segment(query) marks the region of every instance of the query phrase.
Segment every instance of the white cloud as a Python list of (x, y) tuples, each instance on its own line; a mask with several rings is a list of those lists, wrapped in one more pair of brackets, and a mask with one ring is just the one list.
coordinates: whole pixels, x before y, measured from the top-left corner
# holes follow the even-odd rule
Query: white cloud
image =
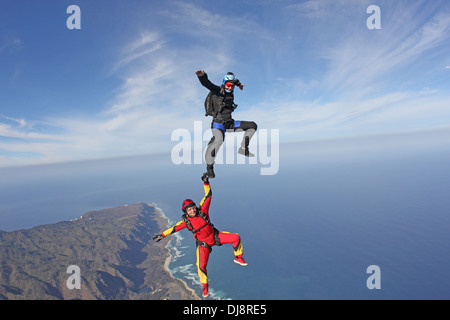
[(201, 38), (207, 37), (214, 40), (216, 46), (222, 43), (225, 47), (239, 39), (245, 38), (248, 42), (248, 36), (251, 35), (254, 37), (253, 41), (258, 39), (269, 40), (274, 40), (274, 37), (270, 31), (262, 25), (244, 17), (239, 15), (232, 16), (227, 14), (227, 12), (220, 13), (216, 13), (198, 6), (194, 4), (183, 1), (173, 1), (173, 10), (167, 10), (165, 13), (168, 19), (170, 19), (172, 28), (176, 28), (177, 31), (192, 35), (195, 37), (201, 36)]
[[(326, 103), (312, 102), (284, 102), (272, 108), (267, 108), (263, 105), (255, 105), (247, 110), (236, 110), (236, 117), (245, 120), (254, 120), (260, 128), (272, 128), (280, 130), (280, 137), (283, 142), (292, 141), (306, 141), (310, 140), (384, 133), (422, 130), (449, 125), (446, 119), (450, 119), (450, 112), (447, 98), (431, 93), (427, 94), (410, 92), (395, 92), (365, 100), (340, 100)], [(263, 108), (264, 112), (257, 112)]]
[(0, 54), (6, 52), (13, 52), (13, 53), (19, 50), (23, 47), (23, 43), (21, 39), (16, 36), (12, 35), (4, 36), (2, 35), (0, 39), (1, 40), (0, 49)]
[[(50, 140), (57, 141), (62, 139), (59, 136), (50, 134), (42, 133), (35, 130), (34, 125), (27, 125), (26, 119), (17, 119), (19, 120), (14, 119), (18, 123), (18, 125), (14, 125), (2, 123), (0, 123), (0, 137), (14, 138), (16, 139), (39, 140)], [(4, 118), (9, 119), (13, 119), (8, 117), (2, 116)]]
[[(204, 117), (203, 100), (207, 93), (206, 89), (201, 86), (194, 72), (200, 67), (210, 73), (226, 70), (232, 58), (224, 53), (223, 48), (214, 45), (180, 48), (163, 32), (143, 28), (142, 32), (123, 45), (118, 53), (116, 62), (112, 64), (110, 75), (124, 80), (103, 110), (95, 114), (58, 117), (59, 116), (45, 117), (46, 130), (58, 128), (58, 134), (42, 134), (37, 132), (43, 127), (35, 126), (26, 132), (18, 127), (14, 128), (6, 126), (0, 127), (0, 134), (10, 137), (19, 137), (24, 139), (13, 144), (5, 143), (0, 144), (0, 148), (11, 154), (25, 153), (41, 155), (37, 158), (27, 157), (22, 163), (44, 163), (156, 153), (170, 150), (173, 144), (170, 139), (172, 131), (181, 128), (191, 129), (195, 120), (210, 121)], [(208, 12), (183, 3), (177, 3), (178, 11), (171, 11), (176, 16), (182, 16), (186, 18), (180, 22), (186, 25), (176, 27), (185, 38), (185, 30), (190, 30), (200, 21), (202, 16), (209, 16)], [(17, 165), (16, 156), (10, 156)], [(197, 20), (190, 19), (197, 15)], [(7, 160), (3, 159), (3, 163), (8, 164)], [(215, 19), (223, 19), (216, 15)], [(233, 46), (229, 41), (228, 46)]]
[(112, 73), (117, 72), (117, 70), (131, 63), (136, 60), (154, 52), (162, 48), (164, 44), (164, 40), (161, 40), (160, 36), (157, 32), (145, 31), (141, 33), (139, 38), (131, 43), (125, 46), (121, 54), (121, 58), (115, 65), (112, 70)]
[(295, 12), (302, 18), (315, 19), (330, 19), (346, 16), (355, 8), (361, 8), (368, 5), (371, 2), (367, 0), (346, 0), (345, 2), (341, 2), (333, 0), (309, 0), (296, 4), (288, 5), (287, 8)]
[(19, 124), (20, 127), (22, 127), (26, 126), (26, 122), (25, 119), (21, 118), (19, 119), (6, 116), (0, 114), (0, 118), (1, 117), (4, 119), (12, 121), (18, 124)]
[(409, 10), (400, 13), (395, 9), (395, 23), (385, 22), (385, 29), (378, 30), (368, 34), (365, 29), (354, 30), (348, 34), (344, 33), (347, 37), (326, 50), (324, 56), (329, 67), (324, 85), (336, 92), (344, 92), (345, 95), (349, 94), (362, 96), (373, 90), (381, 88), (387, 84), (392, 84), (398, 71), (402, 70), (407, 73), (409, 68), (414, 69), (416, 62), (424, 59), (424, 55), (443, 44), (448, 43), (448, 35), (450, 31), (450, 13), (436, 13), (432, 18), (424, 22), (417, 12)]
[[(84, 116), (46, 117), (38, 122), (32, 119), (18, 119), (4, 115), (0, 125), (0, 136), (21, 139), (13, 144), (0, 140), (0, 149), (9, 154), (27, 153), (40, 154), (40, 159), (23, 158), (24, 164), (32, 161), (55, 162), (154, 153), (169, 151), (173, 145), (169, 139), (173, 130), (180, 128), (191, 130), (194, 121), (203, 120), (207, 129), (210, 119), (203, 116), (203, 100), (207, 92), (199, 83), (194, 73), (196, 69), (204, 69), (213, 81), (233, 66), (259, 62), (240, 61), (231, 52), (243, 42), (251, 42), (253, 50), (263, 43), (277, 51), (275, 32), (266, 30), (263, 26), (241, 17), (230, 17), (214, 13), (190, 3), (176, 2), (169, 4), (170, 10), (161, 13), (169, 20), (166, 26), (156, 29), (143, 26), (140, 33), (130, 37), (130, 41), (121, 45), (109, 75), (123, 80), (103, 109)], [(379, 91), (380, 87), (392, 82), (394, 72), (413, 64), (424, 55), (447, 41), (449, 31), (450, 17), (444, 13), (409, 24), (409, 20), (414, 21), (415, 8), (410, 9), (404, 15), (400, 15), (391, 29), (386, 20), (381, 31), (368, 37), (365, 28), (353, 30), (354, 23), (342, 25), (342, 29), (335, 30), (336, 42), (321, 44), (316, 56), (325, 60), (325, 67), (320, 69), (323, 74), (314, 79), (295, 78), (285, 70), (276, 71), (278, 82), (290, 82), (290, 87), (277, 86), (278, 92), (273, 91), (273, 101), (261, 101), (259, 96), (249, 97), (253, 104), (240, 105), (235, 114), (236, 119), (256, 121), (260, 128), (280, 129), (280, 138), (284, 141), (292, 141), (407, 130), (444, 125), (442, 119), (449, 119), (445, 98), (439, 98), (439, 92), (431, 86), (426, 88), (422, 85), (419, 93), (406, 90)], [(292, 8), (316, 17), (322, 17), (346, 9), (335, 1), (316, 1), (310, 0)], [(0, 165), (15, 164), (18, 157), (2, 155)], [(316, 99), (299, 100), (299, 95), (319, 92)], [(326, 90), (338, 92), (331, 100), (321, 99), (320, 94), (326, 95)], [(233, 36), (223, 39), (224, 25)], [(359, 1), (352, 1), (350, 6), (353, 11)], [(183, 38), (183, 46), (176, 42)], [(295, 90), (295, 98), (288, 97)]]

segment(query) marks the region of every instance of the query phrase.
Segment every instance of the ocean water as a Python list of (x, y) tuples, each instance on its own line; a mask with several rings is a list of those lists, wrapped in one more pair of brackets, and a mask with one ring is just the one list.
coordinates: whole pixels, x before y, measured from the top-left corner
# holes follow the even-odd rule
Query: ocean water
[[(234, 167), (223, 168), (225, 178), (212, 180), (213, 200), (210, 211), (213, 222), (218, 229), (240, 233), (244, 247), (244, 255), (250, 266), (242, 267), (233, 263), (232, 248), (226, 245), (213, 248), (208, 269), (212, 298), (229, 299), (275, 300), (308, 299), (450, 299), (450, 198), (449, 153), (410, 155), (364, 160), (324, 160), (313, 163), (287, 162), (276, 176), (260, 176), (241, 167), (233, 174)], [(191, 234), (187, 231), (173, 244), (177, 249), (171, 268), (175, 276), (182, 277), (194, 288), (201, 289), (196, 274), (194, 248)], [(367, 268), (373, 265), (379, 266), (381, 289), (369, 289), (366, 282), (373, 272), (367, 273)], [(199, 200), (202, 195), (201, 188), (197, 188)]]
[[(216, 165), (217, 178), (211, 181), (213, 196), (210, 212), (213, 224), (220, 230), (240, 233), (244, 249), (244, 256), (249, 264), (246, 268), (233, 263), (233, 251), (230, 244), (214, 248), (208, 265), (211, 299), (274, 300), (323, 299), (450, 299), (450, 169), (450, 151), (444, 148), (403, 152), (339, 155), (308, 154), (281, 148), (280, 170), (275, 176), (261, 176), (258, 165)], [(38, 167), (1, 169), (0, 196), (0, 230), (8, 231), (76, 218), (88, 211), (137, 202), (156, 203), (172, 224), (181, 219), (180, 204), (185, 197), (199, 202), (204, 195), (200, 177), (204, 167), (199, 165), (173, 165), (168, 154), (157, 157), (145, 157)], [(169, 267), (173, 275), (183, 279), (200, 294), (200, 288), (195, 263), (195, 243), (189, 231), (183, 230), (171, 237), (170, 248), (173, 258)], [(379, 266), (381, 289), (367, 288), (367, 268), (372, 265)]]

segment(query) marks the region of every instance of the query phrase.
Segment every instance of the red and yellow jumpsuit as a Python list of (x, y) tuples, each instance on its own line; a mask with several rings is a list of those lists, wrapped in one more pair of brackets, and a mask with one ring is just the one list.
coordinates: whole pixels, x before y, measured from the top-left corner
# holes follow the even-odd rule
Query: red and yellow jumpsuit
[[(182, 229), (187, 228), (192, 231), (198, 231), (194, 233), (194, 237), (197, 241), (197, 246), (196, 253), (197, 259), (196, 263), (201, 284), (208, 284), (207, 272), (206, 268), (210, 253), (214, 245), (220, 246), (224, 244), (230, 243), (232, 244), (235, 256), (242, 256), (243, 252), (243, 248), (239, 234), (226, 232), (225, 231), (219, 232), (209, 221), (209, 210), (212, 192), (209, 183), (205, 181), (204, 186), (205, 195), (201, 201), (199, 207), (199, 209), (207, 219), (203, 218), (201, 213), (198, 212), (196, 216), (191, 218), (186, 215), (183, 216), (184, 219), (180, 221), (173, 226), (163, 232), (161, 236), (165, 237)], [(185, 219), (187, 219), (187, 225)]]

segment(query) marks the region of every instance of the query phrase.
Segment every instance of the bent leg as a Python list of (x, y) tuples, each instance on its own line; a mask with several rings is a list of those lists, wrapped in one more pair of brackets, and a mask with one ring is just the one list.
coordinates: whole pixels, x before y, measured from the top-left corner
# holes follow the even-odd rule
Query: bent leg
[(232, 244), (235, 256), (241, 256), (243, 253), (243, 248), (239, 234), (235, 233), (231, 233), (224, 231), (223, 232), (219, 232), (218, 237), (221, 245), (224, 244), (230, 243)]
[(248, 148), (250, 141), (257, 129), (257, 125), (255, 122), (251, 121), (235, 121), (234, 131), (245, 131), (243, 139), (241, 144), (241, 148), (245, 149), (249, 149)]

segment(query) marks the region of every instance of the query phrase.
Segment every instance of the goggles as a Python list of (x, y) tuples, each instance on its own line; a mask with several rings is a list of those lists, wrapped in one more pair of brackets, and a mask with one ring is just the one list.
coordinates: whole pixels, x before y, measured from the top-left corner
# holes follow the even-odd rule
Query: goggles
[(225, 82), (225, 88), (229, 89), (227, 88), (231, 89), (235, 87), (235, 83), (231, 82)]

